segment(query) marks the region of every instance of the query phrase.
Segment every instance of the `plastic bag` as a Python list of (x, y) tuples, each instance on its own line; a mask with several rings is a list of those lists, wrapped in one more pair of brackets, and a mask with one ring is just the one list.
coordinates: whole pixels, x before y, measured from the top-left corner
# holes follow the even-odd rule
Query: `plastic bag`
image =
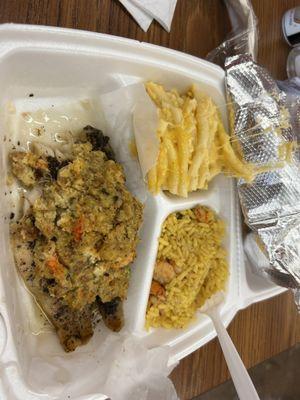
[(291, 117), (291, 122), (294, 131), (297, 137), (298, 144), (300, 144), (300, 77), (295, 77), (285, 81), (278, 81), (277, 83), (280, 89), (286, 93), (287, 97), (287, 105), (289, 109)]
[(225, 2), (229, 15), (231, 21), (232, 29), (226, 40), (208, 54), (206, 58), (210, 61), (220, 65), (224, 67), (225, 60), (228, 56), (232, 56), (238, 54), (251, 54), (252, 58), (255, 60), (257, 56), (258, 42), (258, 22), (251, 3), (249, 0), (225, 0)]

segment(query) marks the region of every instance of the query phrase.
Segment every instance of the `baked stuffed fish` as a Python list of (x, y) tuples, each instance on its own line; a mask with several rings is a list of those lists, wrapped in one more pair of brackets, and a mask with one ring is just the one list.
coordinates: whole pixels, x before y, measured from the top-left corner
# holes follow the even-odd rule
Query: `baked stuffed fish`
[(116, 331), (120, 330), (123, 324), (122, 303), (126, 296), (130, 274), (130, 265), (135, 258), (138, 239), (138, 231), (142, 222), (143, 207), (139, 201), (132, 196), (125, 185), (125, 177), (122, 167), (113, 160), (114, 156), (107, 137), (97, 129), (87, 126), (83, 131), (78, 142), (73, 145), (71, 158), (62, 160), (54, 156), (26, 152), (12, 151), (9, 156), (12, 173), (28, 191), (38, 188), (41, 192), (20, 220), (10, 224), (11, 242), (16, 265), (25, 283), (55, 328), (61, 343), (66, 351), (73, 351), (78, 346), (87, 342), (93, 334), (94, 323), (98, 312), (102, 315), (104, 321), (109, 328)]

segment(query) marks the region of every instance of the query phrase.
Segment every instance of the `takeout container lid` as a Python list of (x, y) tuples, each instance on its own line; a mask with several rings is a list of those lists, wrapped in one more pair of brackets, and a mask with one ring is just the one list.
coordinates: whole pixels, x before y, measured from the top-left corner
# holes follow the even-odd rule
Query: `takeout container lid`
[[(194, 81), (199, 83), (204, 91), (212, 97), (220, 108), (226, 123), (226, 113), (224, 87), (224, 71), (215, 65), (187, 54), (154, 45), (114, 36), (77, 30), (40, 26), (5, 24), (0, 26), (0, 87), (2, 96), (1, 103), (11, 96), (22, 96), (32, 86), (38, 92), (51, 87), (58, 90), (65, 87), (92, 88), (102, 91), (108, 91), (137, 81), (150, 79), (183, 90)], [(213, 208), (227, 221), (228, 233), (225, 245), (229, 256), (230, 269), (229, 292), (221, 311), (222, 321), (228, 326), (237, 311), (251, 304), (281, 293), (284, 289), (275, 286), (255, 275), (246, 267), (243, 251), (240, 214), (234, 181), (220, 176), (214, 182), (208, 192), (193, 193), (185, 200), (163, 194), (147, 200), (145, 211), (145, 222), (141, 234), (141, 242), (136, 263), (140, 263), (140, 268), (134, 268), (125, 310), (128, 315), (127, 328), (150, 347), (158, 345), (171, 345), (170, 364), (174, 363), (203, 345), (216, 336), (213, 326), (205, 316), (198, 316), (197, 321), (188, 328), (181, 331), (168, 332), (161, 330), (153, 330), (147, 333), (143, 329), (144, 318), (161, 223), (168, 214), (176, 210), (192, 207), (198, 203), (209, 205)], [(22, 314), (17, 309), (21, 306), (10, 291), (16, 291), (19, 284), (11, 272), (12, 266), (8, 242), (5, 236), (7, 225), (3, 218), (7, 209), (2, 206), (0, 246), (1, 251), (0, 300), (0, 366), (17, 366), (18, 371), (26, 370), (26, 345), (20, 357), (20, 344), (15, 333), (23, 329), (18, 320)], [(27, 383), (22, 377), (22, 373), (12, 373), (4, 379), (4, 367), (2, 367), (0, 386), (0, 398), (12, 400), (10, 389), (23, 400), (33, 398), (27, 390)], [(1, 204), (5, 204), (2, 189), (0, 196)], [(144, 263), (142, 268), (140, 261)]]

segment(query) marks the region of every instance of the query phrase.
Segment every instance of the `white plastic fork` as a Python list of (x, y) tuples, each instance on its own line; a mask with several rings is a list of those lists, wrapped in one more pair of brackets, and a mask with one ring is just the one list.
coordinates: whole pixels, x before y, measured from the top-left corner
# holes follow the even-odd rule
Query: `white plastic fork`
[(220, 317), (219, 306), (224, 299), (224, 292), (218, 292), (201, 307), (200, 312), (204, 313), (211, 318), (218, 336), (219, 341), (229, 370), (235, 387), (240, 400), (259, 400), (259, 397), (245, 366), (230, 337)]

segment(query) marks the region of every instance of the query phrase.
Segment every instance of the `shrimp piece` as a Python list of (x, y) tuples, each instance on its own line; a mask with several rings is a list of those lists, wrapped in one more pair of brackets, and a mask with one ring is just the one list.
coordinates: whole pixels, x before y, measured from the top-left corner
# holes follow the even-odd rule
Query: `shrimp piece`
[(197, 220), (200, 222), (208, 223), (209, 219), (207, 210), (200, 206), (201, 207), (194, 208), (194, 210), (193, 210)]
[(163, 285), (164, 285), (172, 281), (176, 274), (175, 273), (174, 268), (169, 262), (161, 260), (158, 260), (155, 265), (153, 278), (158, 282)]
[(158, 298), (163, 298), (165, 294), (165, 290), (163, 286), (159, 283), (157, 281), (153, 280), (151, 284), (150, 293), (152, 295)]

